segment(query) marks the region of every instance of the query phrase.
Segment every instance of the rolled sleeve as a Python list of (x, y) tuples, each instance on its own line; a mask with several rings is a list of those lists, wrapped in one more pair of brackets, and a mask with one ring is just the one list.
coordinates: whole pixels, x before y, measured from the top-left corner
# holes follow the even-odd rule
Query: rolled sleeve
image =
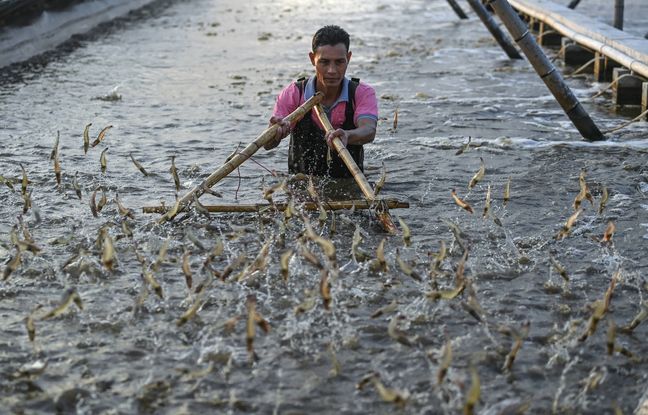
[(357, 88), (355, 94), (355, 102), (354, 121), (355, 125), (358, 125), (358, 119), (365, 118), (372, 119), (376, 121), (378, 120), (378, 106), (375, 91), (372, 87), (364, 83), (360, 83)]

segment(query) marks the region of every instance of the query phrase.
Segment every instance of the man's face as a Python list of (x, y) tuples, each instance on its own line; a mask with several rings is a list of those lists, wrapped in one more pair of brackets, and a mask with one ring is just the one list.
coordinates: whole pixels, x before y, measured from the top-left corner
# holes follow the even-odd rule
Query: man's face
[(351, 52), (347, 52), (345, 45), (342, 43), (334, 45), (323, 45), (318, 47), (314, 53), (310, 51), (309, 55), (312, 63), (315, 68), (318, 81), (324, 84), (325, 87), (336, 87), (340, 85), (345, 75), (346, 70), (351, 57)]

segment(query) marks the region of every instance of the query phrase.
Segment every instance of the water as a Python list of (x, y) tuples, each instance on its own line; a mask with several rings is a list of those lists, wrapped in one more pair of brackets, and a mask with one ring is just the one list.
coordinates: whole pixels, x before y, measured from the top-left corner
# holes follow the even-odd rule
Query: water
[[(349, 7), (345, 2), (217, 2), (194, 0), (158, 5), (107, 26), (43, 63), (5, 71), (1, 88), (0, 171), (6, 177), (21, 178), (20, 163), (28, 173), (34, 208), (22, 218), (42, 251), (37, 256), (24, 252), (22, 265), (0, 288), (1, 407), (8, 412), (149, 413), (244, 412), (267, 413), (393, 413), (395, 405), (383, 402), (371, 384), (358, 391), (355, 386), (368, 372), (378, 372), (385, 385), (410, 393), (402, 413), (455, 413), (461, 410), (470, 385), (470, 364), (476, 366), (481, 382), (480, 413), (498, 413), (504, 406), (529, 404), (528, 413), (603, 413), (616, 404), (627, 414), (634, 410), (647, 388), (643, 323), (630, 335), (619, 333), (616, 342), (639, 358), (638, 362), (620, 354), (606, 355), (608, 321), (624, 327), (637, 315), (645, 295), (648, 166), (644, 124), (635, 124), (598, 143), (584, 143), (527, 62), (509, 62), (476, 18), (460, 22), (444, 1), (367, 2)], [(279, 258), (286, 248), (297, 249), (302, 222), (290, 220), (283, 249), (279, 243), (282, 215), (217, 214), (210, 220), (197, 216), (160, 226), (155, 215), (140, 214), (140, 206), (173, 202), (175, 191), (169, 168), (175, 154), (184, 194), (224, 161), (239, 143), (247, 144), (265, 127), (276, 95), (286, 83), (311, 70), (307, 55), (313, 30), (327, 23), (338, 23), (351, 31), (353, 58), (348, 73), (374, 85), (381, 99), (378, 137), (365, 151), (368, 180), (377, 181), (383, 161), (388, 171), (383, 195), (410, 201), (410, 209), (392, 211), (412, 228), (412, 246), (381, 232), (367, 213), (338, 212), (335, 216), (338, 277), (331, 277), (332, 305), (326, 312), (319, 296), (320, 273), (299, 254), (292, 257), (288, 282), (280, 276)], [(267, 269), (236, 283), (242, 264), (225, 283), (218, 280), (208, 287), (198, 316), (179, 328), (176, 323), (197, 297), (187, 289), (181, 266), (183, 253), (189, 250), (194, 287), (208, 278), (202, 264), (220, 240), (225, 250), (211, 266), (220, 272), (242, 254), (251, 264), (264, 243), (271, 241)], [(444, 240), (450, 251), (437, 282), (441, 289), (454, 288), (454, 271), (463, 254), (445, 222), (457, 223), (470, 250), (465, 271), (488, 324), (478, 323), (461, 304), (469, 301), (469, 290), (453, 300), (428, 301), (430, 253)], [(261, 188), (280, 180), (250, 161), (234, 174), (215, 187), (224, 197), (204, 196), (204, 203), (263, 202)], [(555, 236), (572, 212), (581, 168), (597, 203), (605, 185), (611, 197), (602, 216), (588, 202), (568, 238), (556, 242)], [(23, 208), (19, 183), (14, 190), (1, 186), (0, 256), (8, 260), (15, 253), (8, 236)], [(604, 98), (587, 101), (602, 85), (580, 78), (569, 83), (603, 131), (622, 122)], [(76, 288), (85, 306), (44, 322), (37, 319), (35, 344), (29, 342), (23, 320), (39, 305), (36, 316), (52, 309), (70, 286)], [(260, 361), (250, 365), (245, 341), (246, 297), (255, 293), (259, 313), (271, 323), (268, 335), (257, 329), (254, 347)], [(375, 272), (350, 257), (355, 225), (362, 230), (361, 249), (373, 256), (380, 241), (385, 237), (388, 272)], [(590, 339), (578, 341), (587, 328), (593, 301), (603, 298), (614, 272), (622, 270), (609, 310)], [(155, 274), (165, 299), (145, 290), (136, 251), (150, 267), (167, 239), (169, 255)], [(115, 272), (106, 271), (94, 240), (105, 223), (118, 251)], [(509, 373), (501, 369), (514, 341), (500, 326), (520, 330), (526, 320), (531, 328)], [(255, 160), (269, 170), (286, 171), (287, 144), (276, 150), (257, 154)], [(133, 240), (123, 237), (115, 194), (135, 212)], [(112, 125), (103, 142), (83, 155), (82, 131), (89, 122), (92, 140), (103, 126)], [(436, 385), (442, 349), (450, 340), (454, 358), (443, 384)], [(58, 130), (63, 181), (58, 189), (49, 157)], [(96, 219), (87, 202), (98, 186), (107, 191), (109, 203)], [(414, 346), (396, 343), (386, 331), (396, 314), (404, 316), (399, 326)], [(504, 226), (480, 217), (488, 184), (493, 194), (492, 211)], [(400, 272), (395, 250), (425, 278), (421, 283)], [(485, 179), (469, 192), (467, 185), (482, 157), (486, 165)], [(457, 207), (449, 194), (453, 188), (476, 209), (473, 216)], [(618, 229), (610, 246), (597, 243), (610, 219)], [(567, 287), (548, 261), (550, 252), (571, 275)], [(319, 227), (316, 214), (309, 216), (317, 232), (328, 237), (332, 217)], [(373, 319), (372, 313), (396, 300), (398, 311)], [(313, 295), (315, 307), (299, 316), (292, 310)], [(144, 177), (129, 160), (131, 152), (152, 174)], [(80, 202), (71, 185), (76, 172), (84, 196)], [(42, 374), (25, 374), (30, 365), (48, 363)], [(511, 177), (511, 201), (503, 205), (503, 187)], [(99, 155), (107, 147), (107, 174), (100, 172)], [(455, 154), (471, 135), (474, 146), (459, 156)], [(86, 258), (60, 268), (82, 248)], [(392, 131), (392, 116), (398, 107), (400, 124)], [(308, 248), (329, 265), (316, 244)], [(196, 236), (205, 250), (189, 240), (188, 232)], [(230, 334), (225, 324), (240, 317)], [(340, 374), (332, 373), (337, 358)]]

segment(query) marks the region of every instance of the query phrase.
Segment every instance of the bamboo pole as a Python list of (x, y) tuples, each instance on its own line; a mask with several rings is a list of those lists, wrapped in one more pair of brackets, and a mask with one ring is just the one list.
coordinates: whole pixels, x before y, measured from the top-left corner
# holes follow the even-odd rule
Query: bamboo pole
[[(216, 213), (249, 213), (275, 209), (281, 211), (286, 209), (288, 203), (283, 202), (271, 204), (266, 203), (254, 204), (224, 205), (204, 205), (209, 212)], [(336, 210), (353, 209), (360, 210), (373, 208), (372, 204), (365, 200), (346, 200), (342, 201), (322, 201), (322, 207), (326, 210)], [(409, 203), (396, 200), (397, 199), (387, 199), (383, 201), (389, 209), (409, 208)], [(157, 205), (159, 206), (151, 206), (143, 207), (143, 213), (167, 213), (172, 207)], [(319, 209), (319, 204), (312, 202), (305, 202), (302, 206), (304, 210), (315, 211)]]
[(575, 9), (578, 5), (580, 2), (580, 0), (573, 0), (569, 3), (568, 8), (571, 9)]
[(484, 24), (500, 46), (503, 49), (510, 59), (522, 59), (522, 57), (514, 46), (504, 34), (490, 13), (486, 9), (480, 0), (467, 0), (469, 4)]
[[(251, 143), (240, 152), (234, 156), (209, 176), (199, 185), (195, 187), (182, 197), (177, 203), (178, 208), (170, 210), (158, 220), (160, 224), (172, 219), (192, 203), (194, 196), (198, 198), (204, 194), (206, 188), (211, 188), (259, 150), (262, 147), (275, 137), (278, 124), (274, 124), (265, 130)], [(324, 96), (322, 92), (318, 92), (294, 111), (282, 120), (292, 123), (300, 119), (310, 111), (315, 105), (320, 103)]]
[[(359, 168), (351, 155), (345, 146), (338, 137), (334, 137), (332, 143), (339, 156), (352, 174), (355, 180), (369, 203), (375, 205), (375, 212), (377, 218), (387, 232), (392, 233), (396, 233), (397, 229), (388, 212), (388, 208), (383, 202), (375, 204), (376, 200), (375, 194), (363, 173)], [(318, 103), (314, 108), (315, 112), (321, 123), (327, 133), (334, 131), (334, 130), (322, 106)]]
[(525, 24), (511, 6), (507, 0), (489, 0), (488, 2), (497, 14), (538, 74), (545, 83), (572, 122), (583, 137), (588, 140), (602, 140), (606, 138), (598, 128), (563, 79), (559, 72), (546, 56), (533, 37)]
[(457, 0), (447, 0), (448, 3), (460, 19), (468, 19), (468, 17), (456, 1)]

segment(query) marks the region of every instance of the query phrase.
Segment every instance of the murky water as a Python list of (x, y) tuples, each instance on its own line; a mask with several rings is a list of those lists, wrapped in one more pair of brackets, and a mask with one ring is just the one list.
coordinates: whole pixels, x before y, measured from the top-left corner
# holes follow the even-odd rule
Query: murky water
[[(606, 142), (585, 144), (526, 61), (509, 62), (476, 18), (459, 22), (444, 1), (378, 1), (352, 5), (336, 1), (244, 2), (195, 0), (159, 5), (110, 25), (42, 65), (11, 69), (0, 88), (0, 174), (19, 179), (24, 165), (34, 206), (22, 218), (41, 253), (22, 253), (22, 264), (0, 287), (2, 371), (0, 394), (2, 412), (51, 413), (195, 413), (200, 411), (272, 413), (455, 413), (461, 411), (472, 383), (470, 367), (476, 368), (482, 388), (477, 412), (493, 414), (528, 406), (527, 413), (610, 413), (617, 404), (626, 414), (634, 410), (648, 387), (643, 323), (631, 335), (618, 331), (615, 354), (606, 355), (608, 323), (626, 327), (640, 311), (646, 288), (648, 221), (648, 172), (645, 124), (635, 124), (612, 135)], [(287, 249), (301, 250), (302, 220), (293, 217), (282, 229), (283, 214), (215, 214), (209, 220), (199, 215), (161, 226), (154, 223), (158, 216), (141, 214), (142, 205), (173, 204), (175, 189), (169, 169), (174, 155), (184, 193), (220, 165), (239, 143), (246, 144), (265, 128), (276, 95), (287, 82), (310, 70), (307, 54), (313, 31), (327, 22), (340, 24), (351, 32), (353, 57), (348, 73), (374, 85), (381, 96), (379, 134), (365, 155), (368, 179), (377, 181), (384, 161), (388, 174), (382, 194), (411, 202), (410, 209), (391, 211), (412, 229), (412, 244), (382, 233), (366, 212), (335, 213), (337, 264), (331, 264), (317, 244), (306, 244), (331, 271), (331, 308), (327, 312), (319, 295), (320, 272), (299, 253), (292, 257), (287, 281), (281, 277), (279, 257)], [(260, 154), (216, 187), (223, 197), (205, 196), (202, 203), (263, 203), (262, 187), (279, 182), (267, 170), (286, 171), (287, 143), (277, 150)], [(194, 289), (213, 274), (202, 265), (220, 241), (225, 249), (209, 265), (220, 273), (241, 256), (251, 265), (261, 248), (269, 242), (268, 264), (256, 273), (241, 274), (246, 264), (238, 265), (224, 283), (217, 278), (199, 295), (188, 289), (181, 267), (183, 253), (189, 252)], [(23, 212), (20, 183), (0, 187), (0, 255), (4, 263), (15, 255), (9, 234)], [(602, 131), (622, 123), (605, 98), (587, 99), (602, 87), (586, 79), (569, 81)], [(425, 293), (453, 288), (463, 251), (447, 223), (457, 223), (470, 253), (465, 264), (466, 290), (455, 299), (431, 301)], [(269, 334), (257, 329), (254, 347), (259, 360), (251, 365), (246, 347), (246, 297), (256, 295), (258, 312), (271, 324)], [(584, 210), (566, 239), (554, 238), (572, 212), (582, 169), (596, 204), (583, 201)], [(363, 238), (359, 248), (372, 257), (384, 237), (388, 271), (375, 271), (350, 255), (357, 224)], [(403, 408), (384, 401), (371, 384), (356, 390), (356, 385), (370, 372), (377, 372), (385, 386), (407, 392), (409, 398)], [(621, 272), (608, 310), (592, 335), (583, 341), (595, 300), (603, 299), (616, 270)], [(95, 241), (104, 224), (116, 247), (115, 272), (105, 270)], [(84, 305), (51, 319), (40, 320), (70, 287), (76, 289)], [(168, 239), (168, 255), (154, 274), (162, 288), (163, 300), (143, 280), (138, 254), (149, 270)], [(516, 340), (506, 332), (522, 332), (526, 321), (531, 326), (509, 371), (502, 369)], [(83, 154), (82, 131), (89, 122), (92, 141), (103, 127), (112, 125), (103, 142)], [(110, 201), (96, 219), (90, 211), (89, 197), (102, 186)], [(137, 213), (127, 221), (135, 236), (124, 237), (115, 196)], [(57, 187), (50, 155), (58, 130), (63, 185)], [(450, 251), (434, 280), (427, 273), (443, 240)], [(452, 361), (443, 383), (437, 383), (445, 343), (451, 342)], [(329, 238), (333, 215), (320, 225), (316, 213), (308, 215), (317, 233)], [(502, 224), (481, 217), (488, 185), (492, 191), (492, 213)], [(476, 209), (472, 216), (455, 205), (449, 192), (453, 189)], [(181, 326), (176, 323), (197, 299), (203, 302), (197, 316)], [(485, 179), (469, 191), (467, 185), (483, 158), (486, 168)], [(35, 342), (30, 342), (24, 320), (37, 306)], [(423, 278), (420, 282), (402, 272), (396, 256), (410, 264)], [(611, 245), (599, 243), (609, 220), (617, 226)], [(549, 261), (550, 254), (568, 270), (566, 284)], [(603, 214), (596, 214), (603, 187), (611, 194)], [(399, 343), (387, 333), (392, 319), (402, 332)], [(128, 158), (131, 153), (151, 174), (144, 177)], [(374, 319), (371, 314), (395, 301), (397, 308)], [(504, 186), (511, 177), (511, 200), (504, 205)], [(107, 148), (107, 171), (101, 174), (100, 153)], [(296, 315), (294, 308), (310, 301), (313, 309)], [(72, 185), (75, 175), (83, 193), (79, 201)], [(470, 135), (474, 146), (456, 156)], [(391, 118), (397, 108), (400, 122), (394, 132)], [(482, 323), (471, 316), (477, 300)]]

